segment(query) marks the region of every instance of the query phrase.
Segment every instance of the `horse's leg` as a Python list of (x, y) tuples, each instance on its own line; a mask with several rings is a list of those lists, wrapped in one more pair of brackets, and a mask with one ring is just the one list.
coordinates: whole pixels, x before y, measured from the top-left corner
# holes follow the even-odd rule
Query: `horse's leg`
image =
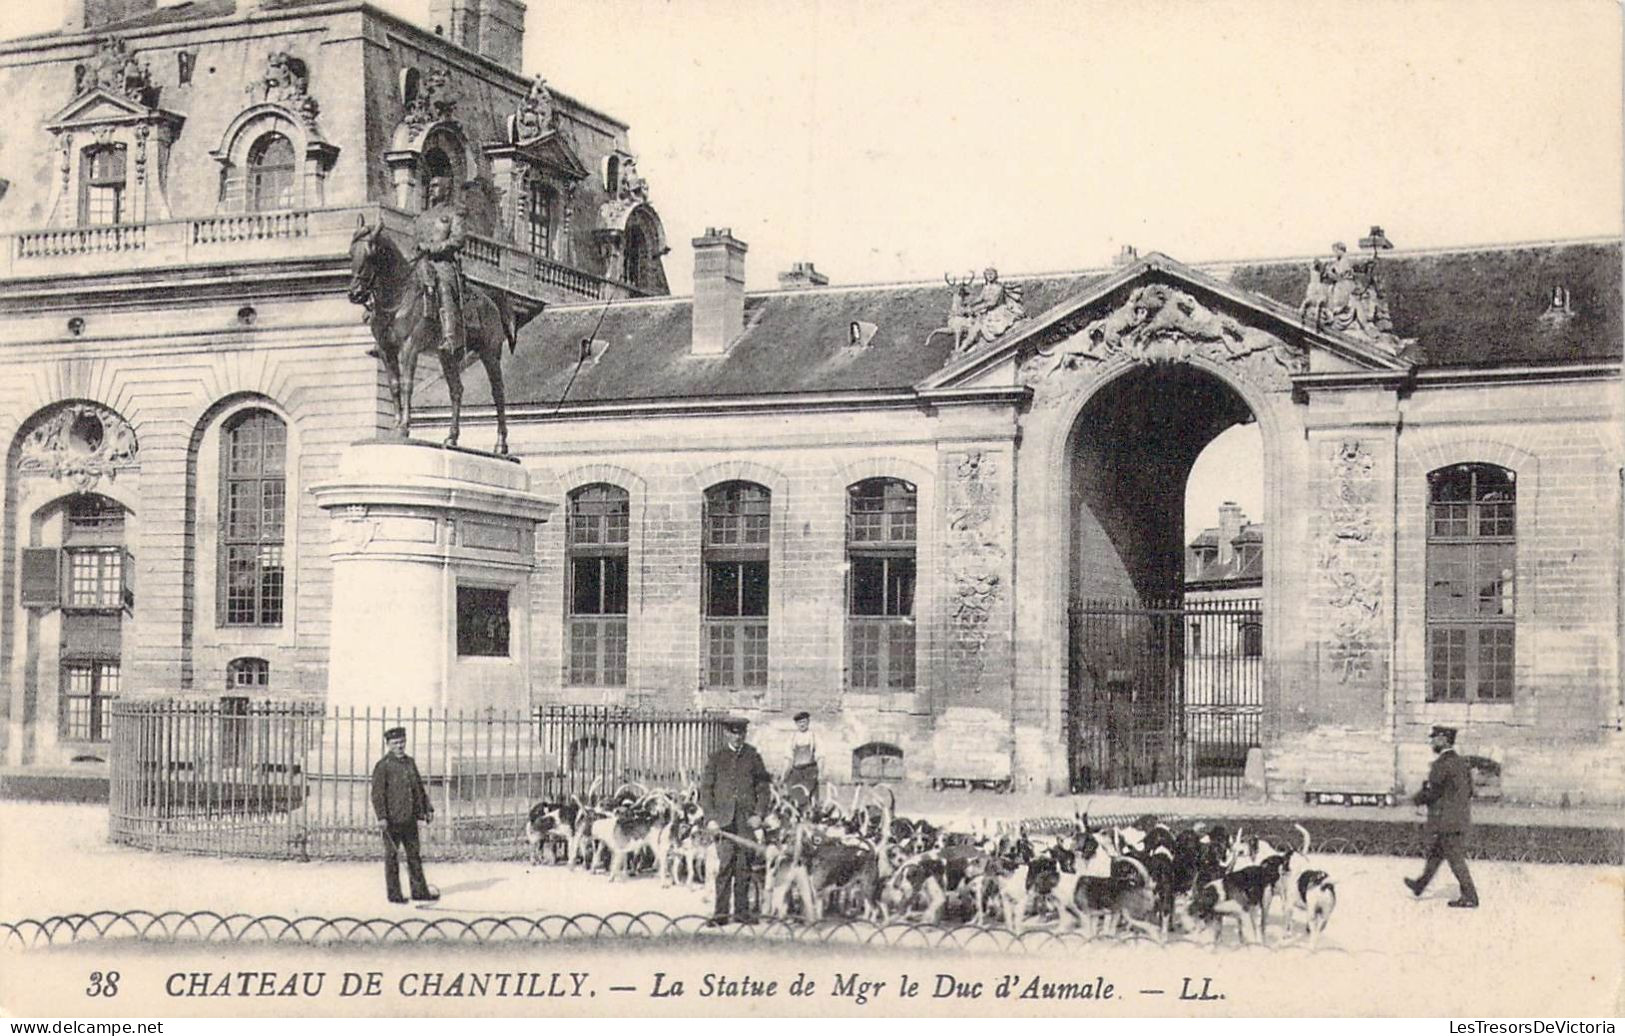
[(485, 336), (480, 344), (480, 358), (487, 374), (493, 403), (496, 409), (497, 429), (497, 442), (495, 453), (499, 455), (506, 455), (508, 451), (503, 374), (501, 367), (503, 338)]
[(458, 355), (440, 349), (437, 353), (440, 360), (451, 402), (451, 422), (449, 432), (444, 442), (448, 445), (457, 445), (460, 432), (460, 414), (463, 390), (459, 359)]
[(416, 346), (410, 342), (402, 346), (400, 357), (400, 394), (398, 428), (401, 438), (410, 438), (412, 402), (418, 354)]

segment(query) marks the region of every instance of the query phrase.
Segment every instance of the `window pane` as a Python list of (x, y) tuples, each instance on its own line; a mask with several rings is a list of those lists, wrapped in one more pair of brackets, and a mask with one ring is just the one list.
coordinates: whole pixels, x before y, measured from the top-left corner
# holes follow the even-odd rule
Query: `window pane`
[(282, 548), (278, 546), (262, 546), (259, 551), (260, 579), (260, 624), (269, 625), (279, 624), (282, 620), (284, 577), (282, 561)]
[(1491, 465), (1475, 465), (1473, 469), (1474, 479), (1474, 500), (1485, 502), (1512, 502), (1516, 499), (1515, 474), (1509, 470)]
[(768, 615), (769, 589), (769, 567), (767, 562), (740, 562), (741, 574), (741, 615), (758, 617)]
[(1514, 605), (1514, 571), (1513, 567), (1514, 549), (1513, 544), (1480, 544), (1475, 549), (1474, 580), (1476, 591), (1476, 615), (1512, 617)]
[(739, 615), (739, 585), (740, 575), (738, 563), (729, 562), (715, 562), (706, 564), (707, 574), (706, 615), (714, 617), (727, 617)]
[(1445, 627), (1428, 629), (1429, 673), (1429, 701), (1464, 700), (1466, 688), (1466, 629)]
[(1514, 631), (1511, 627), (1480, 628), (1477, 632), (1477, 695), (1480, 699), (1497, 700), (1509, 700), (1513, 697)]
[(576, 615), (597, 615), (603, 612), (603, 559), (592, 557), (572, 559), (571, 565), (573, 570), (571, 612)]
[(628, 611), (628, 560), (623, 557), (602, 558), (603, 584), (603, 614), (626, 615)]
[(1429, 474), (1430, 500), (1435, 503), (1460, 501), (1465, 502), (1472, 499), (1472, 482), (1471, 467), (1467, 465), (1458, 465)]
[(714, 687), (734, 687), (735, 645), (734, 637), (737, 627), (726, 624), (714, 624), (707, 628), (707, 685)]
[(253, 623), (256, 618), (258, 575), (255, 549), (250, 547), (229, 547), (226, 553), (226, 621), (230, 623)]
[(887, 667), (888, 687), (894, 691), (911, 690), (915, 683), (914, 662), (915, 640), (915, 627), (910, 623), (894, 623), (889, 625)]
[(851, 559), (851, 614), (861, 616), (877, 616), (886, 614), (886, 558), (857, 556)]
[(767, 683), (768, 667), (768, 630), (766, 624), (751, 624), (740, 627), (741, 664), (740, 686), (751, 688), (765, 687)]
[(911, 558), (886, 558), (887, 583), (886, 588), (886, 614), (896, 616), (912, 616), (915, 585), (915, 560)]
[(625, 686), (627, 682), (627, 656), (628, 634), (626, 620), (601, 620), (600, 628), (603, 645), (602, 656), (602, 684), (608, 686)]
[(849, 653), (849, 682), (851, 687), (858, 689), (874, 689), (879, 687), (881, 665), (880, 658), (882, 631), (880, 624), (872, 622), (849, 622), (848, 627)]
[(571, 623), (570, 662), (569, 683), (579, 686), (592, 686), (598, 684), (598, 626), (593, 620), (579, 620)]
[(1427, 553), (1427, 615), (1430, 619), (1460, 617), (1465, 618), (1475, 614), (1471, 596), (1473, 547), (1469, 544), (1430, 544)]

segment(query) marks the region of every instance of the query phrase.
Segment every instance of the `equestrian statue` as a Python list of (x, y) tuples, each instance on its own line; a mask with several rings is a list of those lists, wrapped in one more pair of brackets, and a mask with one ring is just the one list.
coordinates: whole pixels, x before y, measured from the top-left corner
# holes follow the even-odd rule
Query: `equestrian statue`
[(516, 346), (516, 324), (503, 296), (465, 283), (459, 257), (467, 238), (462, 217), (452, 200), (450, 178), (438, 175), (429, 181), (429, 205), (414, 221), (414, 255), (409, 261), (377, 224), (369, 228), (361, 217), (350, 246), (351, 278), (348, 293), (351, 302), (364, 306), (396, 409), (395, 436), (409, 438), (416, 367), (420, 353), (432, 348), (439, 358), (451, 401), (451, 421), (445, 444), (456, 445), (459, 439), (463, 368), (476, 356), (486, 369), (497, 418), (497, 455), (507, 455), (507, 432), (501, 359), (504, 341), (512, 352)]

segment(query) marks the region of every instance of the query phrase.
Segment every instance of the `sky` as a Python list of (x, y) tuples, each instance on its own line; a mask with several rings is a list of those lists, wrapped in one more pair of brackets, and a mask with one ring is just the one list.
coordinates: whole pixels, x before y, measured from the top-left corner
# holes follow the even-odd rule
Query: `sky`
[[(1621, 6), (1611, 0), (1434, 3), (1423, 0), (1102, 2), (1031, 0), (531, 0), (527, 24), (526, 71), (631, 125), (631, 143), (672, 247), (665, 264), (674, 293), (687, 294), (692, 272), (691, 238), (725, 225), (748, 244), (748, 287), (770, 289), (792, 261), (811, 260), (837, 284), (919, 280), (994, 265), (1007, 275), (1103, 266), (1125, 244), (1188, 261), (1318, 255), (1380, 223), (1400, 249), (1613, 235), (1621, 233)], [(1245, 428), (1212, 447), (1198, 464), (1220, 474), (1193, 481), (1187, 528), (1213, 524), (1219, 501), (1233, 498), (1261, 518), (1261, 497), (1239, 472), (1258, 447)], [(4, 5), (0, 36), (49, 29), (59, 18), (54, 4)], [(426, 25), (430, 0), (382, 0), (376, 5)]]

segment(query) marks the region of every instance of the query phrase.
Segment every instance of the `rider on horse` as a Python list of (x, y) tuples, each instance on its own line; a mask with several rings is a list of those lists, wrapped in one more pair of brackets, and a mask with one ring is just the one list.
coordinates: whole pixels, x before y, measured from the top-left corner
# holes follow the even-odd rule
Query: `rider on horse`
[(414, 225), (418, 275), (432, 305), (436, 305), (441, 334), (440, 349), (444, 354), (457, 355), (463, 351), (465, 339), (463, 312), (464, 291), (459, 256), (466, 239), (463, 220), (451, 197), (451, 180), (445, 176), (433, 176), (429, 183), (429, 205), (417, 218)]

